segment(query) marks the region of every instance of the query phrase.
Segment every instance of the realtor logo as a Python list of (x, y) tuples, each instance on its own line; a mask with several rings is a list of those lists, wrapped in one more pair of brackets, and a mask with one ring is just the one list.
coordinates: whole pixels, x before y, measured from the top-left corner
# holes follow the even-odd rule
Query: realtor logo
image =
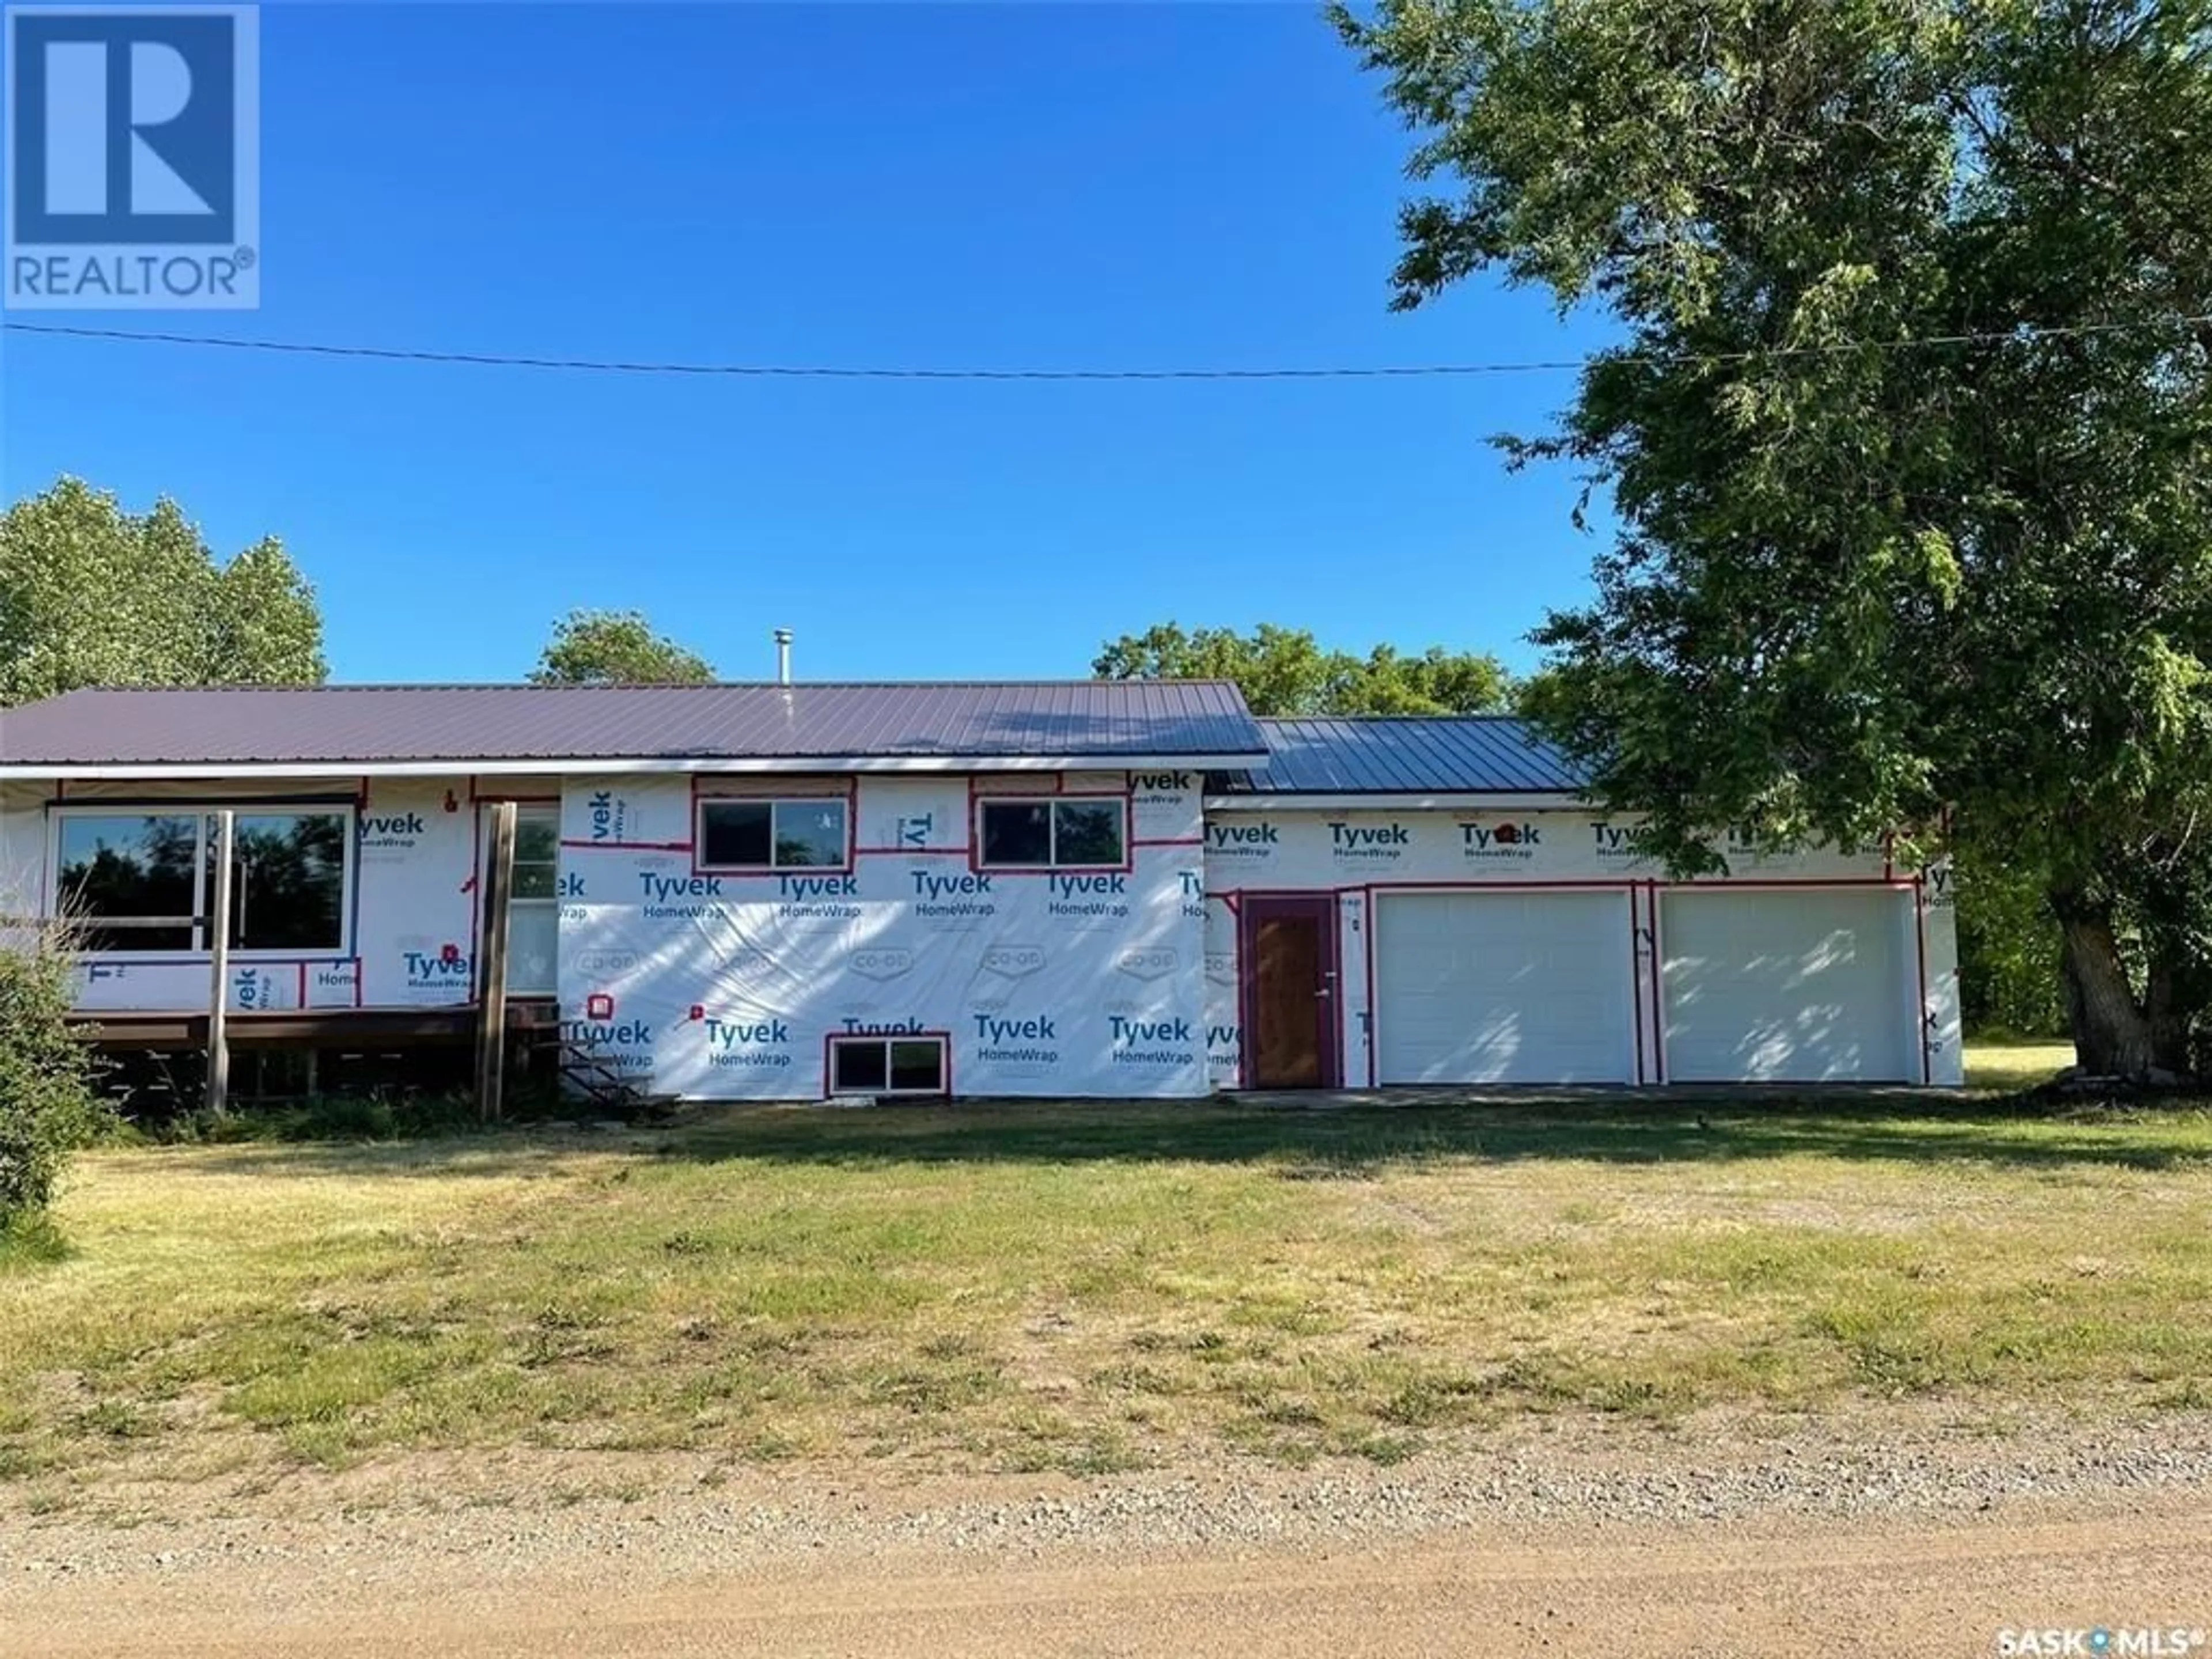
[(161, 7), (9, 7), (6, 11), (7, 70), (5, 305), (11, 309), (245, 309), (258, 307), (259, 217), (258, 10), (251, 5)]

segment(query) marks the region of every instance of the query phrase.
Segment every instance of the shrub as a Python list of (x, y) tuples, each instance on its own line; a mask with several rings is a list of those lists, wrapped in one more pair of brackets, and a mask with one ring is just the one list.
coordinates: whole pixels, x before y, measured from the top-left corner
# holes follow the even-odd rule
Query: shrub
[(49, 935), (15, 947), (0, 947), (0, 1227), (15, 1227), (45, 1211), (70, 1152), (96, 1134), (107, 1116), (92, 1086), (92, 1058), (67, 1024), (74, 991), (70, 962), (59, 937)]

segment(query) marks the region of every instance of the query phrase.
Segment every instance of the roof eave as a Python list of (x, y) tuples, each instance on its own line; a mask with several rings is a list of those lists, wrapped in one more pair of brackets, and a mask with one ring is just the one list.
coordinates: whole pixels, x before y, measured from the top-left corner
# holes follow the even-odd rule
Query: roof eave
[(1595, 803), (1579, 791), (1551, 789), (1492, 789), (1475, 791), (1405, 792), (1303, 792), (1273, 789), (1233, 793), (1208, 793), (1203, 801), (1207, 811), (1261, 811), (1271, 810), (1480, 810), (1504, 808), (1589, 810)]
[(600, 757), (568, 756), (365, 760), (217, 761), (114, 763), (0, 763), (0, 781), (141, 781), (445, 777), (563, 775), (912, 773), (1243, 770), (1263, 767), (1269, 757), (1261, 750), (1054, 756), (988, 755), (731, 757)]

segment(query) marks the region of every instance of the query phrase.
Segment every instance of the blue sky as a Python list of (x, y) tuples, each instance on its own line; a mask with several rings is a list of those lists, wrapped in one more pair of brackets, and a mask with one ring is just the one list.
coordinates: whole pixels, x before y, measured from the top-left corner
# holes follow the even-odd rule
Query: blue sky
[[(1315, 9), (1301, 5), (272, 5), (263, 8), (263, 307), (258, 313), (117, 313), (45, 320), (477, 352), (875, 366), (1250, 367), (1554, 359), (1599, 343), (1595, 325), (1557, 322), (1547, 295), (1477, 284), (1409, 316), (1385, 309), (1407, 137)], [(266, 532), (280, 534), (319, 590), (337, 678), (501, 679), (526, 672), (556, 617), (574, 605), (636, 606), (738, 678), (770, 672), (769, 628), (793, 626), (801, 677), (1081, 675), (1103, 639), (1158, 622), (1310, 626), (1329, 644), (1488, 648), (1526, 666), (1528, 629), (1583, 592), (1595, 542), (1568, 525), (1577, 481), (1560, 471), (1507, 475), (1485, 437), (1540, 427), (1572, 393), (1569, 374), (1413, 380), (1094, 385), (693, 380), (325, 361), (9, 335), (0, 350), (0, 481), (10, 500), (74, 471), (141, 506), (174, 495), (224, 556)]]

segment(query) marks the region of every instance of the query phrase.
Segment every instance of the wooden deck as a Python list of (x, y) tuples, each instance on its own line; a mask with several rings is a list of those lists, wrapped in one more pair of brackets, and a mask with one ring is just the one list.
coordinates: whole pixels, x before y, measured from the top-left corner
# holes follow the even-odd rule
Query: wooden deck
[[(227, 1018), (227, 1035), (232, 1045), (329, 1048), (398, 1048), (468, 1044), (475, 1039), (479, 1010), (472, 1004), (444, 1008), (233, 1012)], [(149, 1051), (204, 1050), (209, 1042), (207, 1012), (106, 1012), (74, 1016), (72, 1024), (82, 1039), (101, 1049)], [(549, 1030), (558, 1024), (557, 1006), (551, 1000), (512, 999), (507, 1006), (507, 1027), (517, 1034)]]

